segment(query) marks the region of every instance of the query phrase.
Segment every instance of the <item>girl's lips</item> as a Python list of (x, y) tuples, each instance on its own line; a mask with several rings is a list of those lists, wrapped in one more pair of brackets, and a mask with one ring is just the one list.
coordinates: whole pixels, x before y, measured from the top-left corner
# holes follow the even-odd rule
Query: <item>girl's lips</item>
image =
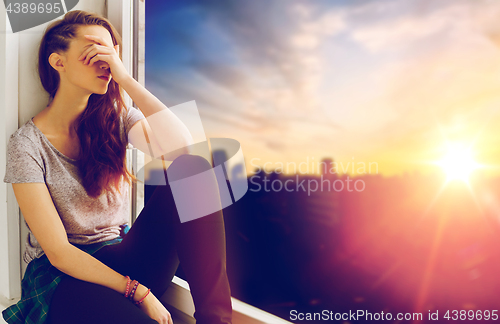
[(103, 79), (101, 80), (109, 81), (110, 77), (109, 79), (109, 75), (108, 77), (104, 76), (100, 76), (97, 78)]

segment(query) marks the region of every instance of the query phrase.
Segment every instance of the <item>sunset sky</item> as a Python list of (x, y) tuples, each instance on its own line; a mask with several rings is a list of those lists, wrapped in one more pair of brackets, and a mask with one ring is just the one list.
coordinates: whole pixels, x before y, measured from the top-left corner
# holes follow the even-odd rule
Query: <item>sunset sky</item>
[(146, 5), (146, 87), (169, 107), (195, 99), (198, 106), (207, 137), (231, 137), (241, 142), (248, 174), (254, 169), (253, 164), (319, 161), (327, 156), (344, 165), (348, 162), (377, 162), (379, 173), (388, 176), (417, 170), (421, 172), (436, 170), (436, 166), (427, 162), (443, 159), (447, 141), (470, 146), (475, 162), (493, 166), (500, 163), (500, 4), (497, 0), (320, 1), (276, 0), (201, 0), (195, 1), (147, 0)]

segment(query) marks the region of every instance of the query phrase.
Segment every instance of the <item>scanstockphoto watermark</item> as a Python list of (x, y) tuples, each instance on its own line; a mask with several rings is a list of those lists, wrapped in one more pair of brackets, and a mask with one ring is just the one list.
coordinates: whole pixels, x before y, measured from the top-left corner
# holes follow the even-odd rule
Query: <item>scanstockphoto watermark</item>
[(327, 179), (322, 175), (320, 176), (320, 180), (316, 179), (300, 179), (298, 173), (294, 179), (274, 179), (272, 180), (265, 176), (254, 175), (250, 177), (250, 183), (256, 186), (256, 188), (250, 187), (248, 191), (257, 192), (263, 189), (266, 193), (271, 191), (278, 192), (284, 190), (288, 192), (301, 192), (299, 191), (307, 192), (308, 196), (310, 196), (311, 192), (322, 191), (334, 191), (338, 192), (346, 190), (350, 192), (355, 191), (360, 192), (365, 189), (365, 182), (361, 179), (355, 179), (357, 180), (350, 179), (348, 175), (345, 179), (337, 179), (335, 180)]
[[(288, 192), (307, 192), (309, 197), (312, 192), (321, 191), (333, 191), (337, 192), (344, 191), (355, 191), (360, 192), (367, 188), (364, 179), (351, 179), (350, 175), (344, 175), (348, 172), (352, 175), (378, 174), (378, 164), (375, 162), (353, 161), (345, 162), (335, 162), (330, 159), (324, 159), (320, 162), (316, 164), (314, 157), (307, 157), (306, 160), (298, 163), (294, 162), (279, 162), (275, 163), (269, 162), (262, 164), (260, 158), (253, 158), (250, 163), (255, 169), (255, 174), (250, 177), (249, 181), (254, 187), (248, 189), (254, 192), (264, 190), (266, 193), (271, 191), (276, 192), (284, 190)], [(300, 174), (314, 174), (319, 171), (321, 176), (305, 176)], [(343, 174), (344, 176), (334, 179), (335, 175)], [(295, 174), (292, 176), (279, 176), (282, 174)], [(267, 171), (270, 167), (273, 171)]]
[[(285, 173), (290, 174), (294, 173), (313, 174), (319, 171), (319, 172), (327, 174), (345, 174), (349, 173), (355, 175), (378, 174), (378, 163), (373, 161), (356, 161), (355, 157), (351, 157), (351, 161), (334, 161), (328, 158), (325, 158), (318, 162), (318, 160), (313, 156), (307, 156), (304, 160), (298, 163), (294, 161), (284, 162), (265, 162), (264, 164), (260, 158), (252, 158), (250, 162), (251, 166), (255, 168), (255, 173), (258, 173), (262, 171), (266, 173), (274, 173), (281, 174)], [(271, 168), (271, 172), (267, 170)]]

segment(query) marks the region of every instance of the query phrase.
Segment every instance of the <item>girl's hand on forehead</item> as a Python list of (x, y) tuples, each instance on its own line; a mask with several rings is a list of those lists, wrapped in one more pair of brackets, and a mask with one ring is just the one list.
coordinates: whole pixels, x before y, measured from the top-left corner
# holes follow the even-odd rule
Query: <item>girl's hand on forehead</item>
[(99, 61), (104, 61), (109, 65), (113, 79), (118, 83), (125, 78), (128, 74), (119, 56), (119, 45), (112, 46), (113, 44), (99, 36), (91, 35), (84, 35), (85, 38), (95, 42), (96, 43), (87, 47), (82, 53), (77, 60), (82, 60), (85, 65), (91, 66), (95, 63)]
[(96, 43), (86, 47), (86, 48), (79, 57), (78, 60), (84, 60), (83, 64), (89, 64), (90, 67), (96, 60), (92, 60), (94, 56), (100, 53), (103, 54), (105, 53), (109, 55), (112, 54), (111, 48), (114, 52), (118, 53), (118, 45), (114, 46), (106, 40), (99, 36), (91, 35), (84, 35), (85, 38), (93, 41)]

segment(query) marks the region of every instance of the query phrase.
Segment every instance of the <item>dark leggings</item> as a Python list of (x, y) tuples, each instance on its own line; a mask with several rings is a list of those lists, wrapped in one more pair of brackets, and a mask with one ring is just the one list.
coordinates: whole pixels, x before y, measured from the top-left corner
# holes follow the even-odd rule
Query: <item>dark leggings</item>
[[(182, 223), (179, 219), (170, 185), (159, 185), (120, 244), (105, 246), (95, 253), (94, 257), (121, 274), (129, 276), (149, 288), (158, 299), (163, 295), (170, 283), (180, 262), (189, 284), (196, 310), (194, 315), (198, 324), (231, 323), (231, 311), (230, 290), (226, 272), (226, 257), (223, 215), (221, 210), (200, 218)], [(80, 280), (70, 276), (64, 276), (55, 291), (51, 302), (48, 318), (49, 324), (110, 323), (124, 324), (129, 323), (157, 323), (139, 308), (117, 291), (104, 286)], [(212, 167), (205, 159), (195, 155), (182, 155), (173, 161), (169, 168), (178, 169), (180, 173), (185, 175), (187, 171), (196, 174)]]

